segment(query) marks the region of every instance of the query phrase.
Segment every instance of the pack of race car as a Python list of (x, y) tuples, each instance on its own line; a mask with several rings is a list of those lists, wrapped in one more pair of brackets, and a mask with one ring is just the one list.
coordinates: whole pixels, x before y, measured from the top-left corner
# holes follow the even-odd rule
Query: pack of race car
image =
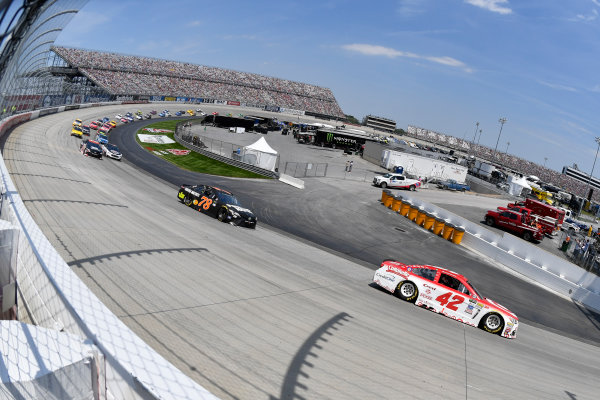
[(380, 268), (375, 271), (373, 282), (404, 300), (426, 308), (471, 326), (478, 327), (488, 332), (501, 335), (506, 338), (515, 338), (518, 325), (518, 318), (511, 311), (499, 304), (481, 295), (469, 281), (464, 276), (441, 267), (426, 265), (407, 265), (397, 261), (387, 260), (382, 263)]

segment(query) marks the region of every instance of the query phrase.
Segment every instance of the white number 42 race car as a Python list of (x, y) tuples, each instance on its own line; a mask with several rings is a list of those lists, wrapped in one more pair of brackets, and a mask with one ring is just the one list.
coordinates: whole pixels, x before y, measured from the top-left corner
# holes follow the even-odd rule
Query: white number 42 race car
[(506, 338), (515, 338), (518, 325), (518, 318), (506, 308), (495, 302), (482, 296), (464, 276), (443, 268), (426, 265), (407, 265), (397, 261), (386, 260), (375, 272), (373, 280), (378, 285), (405, 300), (430, 309), (451, 318), (469, 325), (481, 328), (488, 332), (501, 335)]

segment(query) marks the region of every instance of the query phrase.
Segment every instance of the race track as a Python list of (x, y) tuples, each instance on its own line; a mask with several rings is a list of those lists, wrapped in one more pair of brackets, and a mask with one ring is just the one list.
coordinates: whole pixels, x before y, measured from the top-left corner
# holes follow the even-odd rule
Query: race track
[[(304, 192), (274, 181), (227, 179), (197, 175), (174, 168), (131, 144), (131, 134), (121, 127), (111, 134), (111, 141), (121, 142), (126, 161), (84, 158), (78, 151), (79, 140), (68, 135), (73, 117), (86, 120), (129, 110), (122, 105), (50, 115), (20, 126), (8, 137), (2, 154), (26, 206), (59, 253), (98, 297), (143, 339), (185, 373), (223, 399), (305, 399), (426, 398), (430, 399), (501, 398), (596, 399), (600, 390), (600, 330), (596, 315), (491, 265), (482, 258), (427, 233), (377, 204), (381, 192), (365, 183), (316, 178), (307, 181)], [(370, 285), (373, 270), (384, 257), (410, 262), (444, 265), (471, 278), (484, 294), (511, 308), (521, 319), (517, 340), (506, 340), (408, 304)], [(256, 231), (225, 225), (189, 209), (176, 200), (177, 184), (202, 181), (230, 188), (260, 217)]]

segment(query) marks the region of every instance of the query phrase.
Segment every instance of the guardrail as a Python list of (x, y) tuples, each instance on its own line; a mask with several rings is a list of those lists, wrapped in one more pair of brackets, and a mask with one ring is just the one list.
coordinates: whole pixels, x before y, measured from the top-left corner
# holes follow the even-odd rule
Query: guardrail
[[(8, 172), (2, 156), (0, 156), (0, 173), (2, 181), (2, 199), (1, 218), (10, 222), (9, 228), (19, 230), (16, 264), (18, 288), (17, 301), (24, 308), (18, 307), (17, 315), (23, 319), (44, 327), (73, 334), (85, 339), (99, 348), (105, 357), (106, 365), (105, 385), (98, 398), (133, 399), (216, 399), (216, 397), (183, 373), (155, 351), (122, 322), (95, 296), (70, 268), (44, 235), (27, 210)], [(0, 137), (14, 126), (48, 114), (65, 111), (63, 106), (9, 117), (0, 122)], [(85, 105), (80, 107), (99, 106), (99, 104)]]
[(421, 206), (427, 211), (454, 224), (465, 228), (465, 233), (462, 239), (462, 244), (487, 256), (498, 262), (556, 292), (582, 304), (600, 313), (600, 278), (566, 260), (549, 253), (510, 234), (498, 234), (463, 218), (451, 212), (424, 201), (408, 194), (403, 194), (403, 199), (408, 199), (417, 207)]

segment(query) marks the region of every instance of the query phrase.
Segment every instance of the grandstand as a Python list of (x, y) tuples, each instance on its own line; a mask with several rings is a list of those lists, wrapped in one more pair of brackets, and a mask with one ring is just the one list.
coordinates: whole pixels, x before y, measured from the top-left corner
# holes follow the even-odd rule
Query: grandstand
[[(497, 152), (494, 160), (494, 152), (491, 148), (449, 135), (409, 125), (406, 133), (410, 136), (442, 146), (473, 155), (478, 159), (485, 160), (493, 164), (500, 165), (510, 170), (517, 171), (525, 176), (534, 175), (540, 178), (545, 182), (551, 183), (579, 196), (584, 198), (587, 194), (586, 191), (587, 179), (577, 179), (567, 174), (558, 172), (522, 158), (507, 153)], [(596, 201), (600, 201), (600, 190), (593, 194), (592, 200)]]
[(155, 100), (167, 98), (183, 98), (195, 103), (221, 101), (247, 106), (305, 111), (309, 115), (324, 116), (328, 118), (346, 118), (331, 90), (315, 85), (220, 68), (159, 59), (61, 47), (52, 47), (52, 51), (59, 57), (53, 68), (54, 73), (63, 71), (73, 77), (73, 70), (78, 70), (75, 74), (79, 79), (84, 78), (103, 90), (109, 97), (132, 96), (134, 100)]

